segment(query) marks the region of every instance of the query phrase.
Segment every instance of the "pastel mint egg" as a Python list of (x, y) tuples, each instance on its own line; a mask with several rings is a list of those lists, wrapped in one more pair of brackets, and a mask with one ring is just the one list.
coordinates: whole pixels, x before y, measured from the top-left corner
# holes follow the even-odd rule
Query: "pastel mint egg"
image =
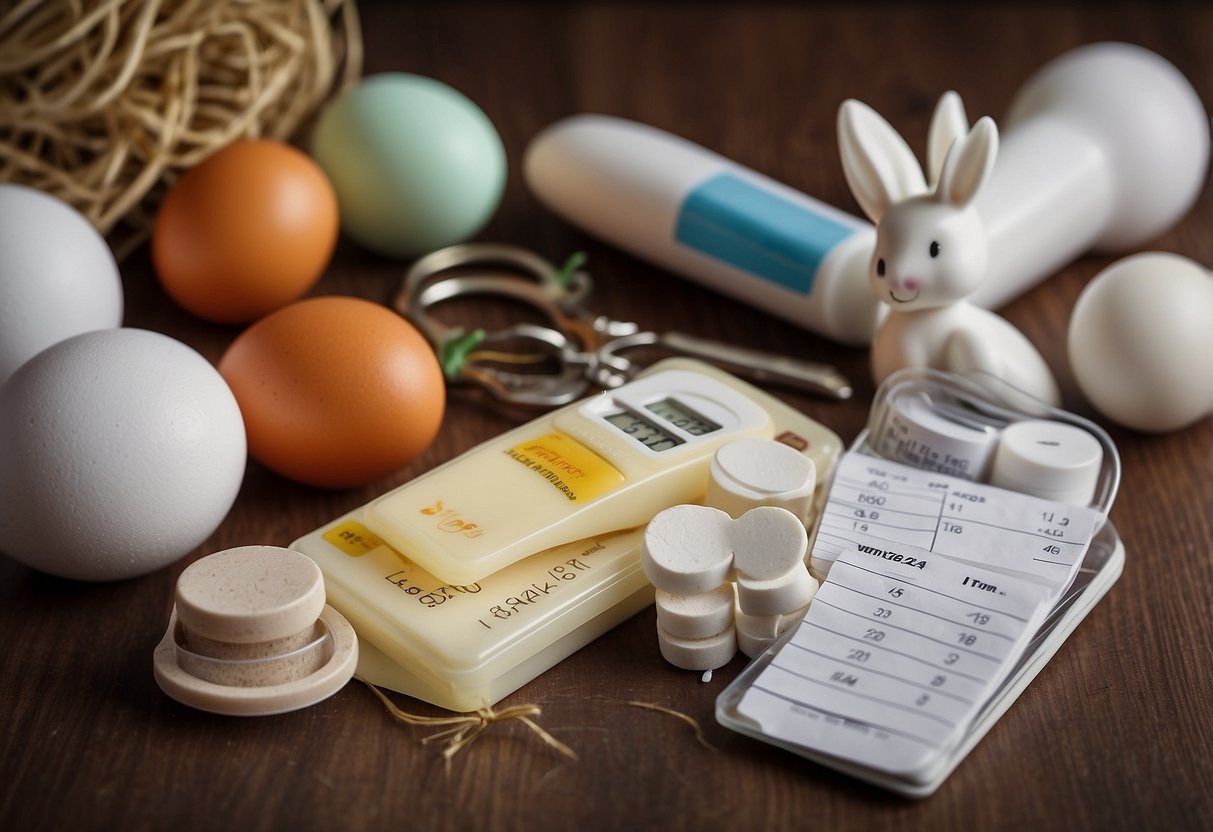
[(499, 134), (483, 111), (465, 95), (435, 79), (404, 73), (384, 73), (368, 77), (336, 99), (320, 115), (312, 137), (311, 153), (332, 181), (338, 197), (342, 229), (354, 241), (386, 257), (410, 258), (472, 238), (488, 222), (500, 202), (506, 179), (506, 156)]

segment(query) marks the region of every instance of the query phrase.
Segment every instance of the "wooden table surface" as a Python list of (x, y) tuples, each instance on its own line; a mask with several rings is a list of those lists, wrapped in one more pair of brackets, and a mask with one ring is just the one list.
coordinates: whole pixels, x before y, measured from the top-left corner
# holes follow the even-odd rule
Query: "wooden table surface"
[[(236, 506), (211, 538), (180, 562), (145, 577), (109, 584), (82, 584), (43, 576), (0, 558), (0, 829), (57, 829), (667, 829), (1213, 829), (1213, 419), (1168, 435), (1144, 435), (1108, 425), (1123, 458), (1124, 482), (1112, 516), (1128, 550), (1124, 575), (1015, 704), (935, 795), (921, 802), (901, 799), (722, 728), (713, 720), (714, 699), (746, 664), (740, 657), (705, 683), (664, 663), (658, 654), (651, 606), (503, 701), (541, 705), (540, 724), (580, 755), (576, 762), (560, 757), (517, 722), (494, 726), (446, 767), (436, 747), (419, 742), (432, 730), (395, 724), (365, 686), (355, 683), (309, 710), (259, 719), (224, 718), (192, 710), (165, 697), (153, 681), (150, 656), (166, 625), (175, 580), (186, 564), (209, 552), (251, 543), (288, 544), (298, 536), (521, 421), (474, 396), (452, 395), (438, 440), (410, 466), (366, 488), (332, 492), (298, 486), (251, 462)], [(836, 107), (847, 96), (861, 97), (890, 119), (922, 154), (931, 106), (940, 91), (957, 88), (972, 114), (1002, 114), (1021, 81), (1046, 60), (1088, 41), (1130, 40), (1155, 50), (1176, 64), (1213, 106), (1213, 9), (1165, 4), (995, 4), (973, 12), (962, 4), (444, 5), (363, 2), (368, 73), (399, 69), (433, 76), (458, 88), (483, 108), (503, 136), (511, 171), (502, 207), (478, 239), (521, 244), (555, 260), (584, 249), (597, 282), (596, 308), (655, 329), (673, 328), (835, 363), (857, 383), (856, 398), (842, 404), (790, 393), (777, 394), (850, 441), (864, 424), (873, 391), (863, 349), (841, 347), (636, 259), (575, 229), (542, 208), (523, 183), (519, 166), (529, 138), (560, 117), (587, 111), (627, 117), (670, 130), (845, 210), (857, 211), (841, 173), (833, 126)], [(1068, 408), (1092, 416), (1068, 368), (1064, 341), (1070, 310), (1082, 287), (1114, 257), (1085, 256), (1001, 311), (1032, 338), (1059, 375)], [(216, 361), (239, 330), (199, 322), (173, 306), (156, 283), (146, 249), (124, 262), (128, 325), (166, 331)], [(343, 242), (315, 292), (388, 301), (404, 266)], [(1213, 188), (1206, 186), (1191, 215), (1149, 245), (1213, 265)], [(697, 718), (715, 750), (706, 750), (679, 719), (627, 705), (633, 699), (664, 705)], [(411, 713), (442, 715), (436, 707), (397, 696)]]

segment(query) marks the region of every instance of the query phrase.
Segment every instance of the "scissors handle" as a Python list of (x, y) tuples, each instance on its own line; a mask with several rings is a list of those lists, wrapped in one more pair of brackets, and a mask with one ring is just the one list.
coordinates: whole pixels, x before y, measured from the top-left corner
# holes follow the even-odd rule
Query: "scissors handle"
[(608, 352), (607, 363), (618, 369), (630, 368), (630, 363), (616, 354), (626, 349), (645, 346), (657, 346), (675, 353), (705, 360), (759, 383), (768, 383), (842, 400), (848, 399), (854, 393), (849, 381), (833, 367), (829, 365), (751, 349), (677, 332), (642, 332), (610, 341), (600, 352)]

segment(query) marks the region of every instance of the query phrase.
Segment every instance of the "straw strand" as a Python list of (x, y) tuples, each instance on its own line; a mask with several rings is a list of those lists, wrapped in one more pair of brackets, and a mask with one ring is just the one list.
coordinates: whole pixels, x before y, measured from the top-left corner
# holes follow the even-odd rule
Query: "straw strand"
[(362, 63), (361, 32), (354, 0), (63, 0), (23, 0), (0, 14), (0, 180), (36, 187), (68, 201), (109, 238), (120, 256), (147, 238), (158, 201), (181, 173), (240, 136), (290, 139), (329, 94), (358, 79)]

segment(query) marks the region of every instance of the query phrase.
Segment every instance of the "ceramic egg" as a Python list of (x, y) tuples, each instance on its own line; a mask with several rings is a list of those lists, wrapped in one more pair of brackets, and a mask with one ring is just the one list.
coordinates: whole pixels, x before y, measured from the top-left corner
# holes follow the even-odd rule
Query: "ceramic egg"
[(404, 73), (386, 73), (370, 76), (335, 100), (319, 116), (311, 143), (311, 153), (331, 178), (339, 199), (342, 230), (361, 245), (388, 257), (410, 258), (471, 238), (487, 223), (500, 202), (506, 178), (506, 158), (501, 139), (486, 114), (462, 93), (435, 79)]
[(173, 300), (196, 316), (217, 323), (247, 323), (300, 298), (318, 281), (333, 255), (339, 228), (336, 196), (326, 176), (307, 154), (283, 142), (264, 139), (234, 141), (186, 172), (167, 194), (158, 212), (152, 239), (153, 260), (160, 283)]
[(1126, 257), (1103, 270), (1083, 289), (1072, 312), (1068, 333), (1068, 351), (1072, 370), (1082, 392), (1100, 413), (1119, 424), (1142, 431), (1162, 432), (1180, 429), (1213, 412), (1213, 278), (1213, 274), (1191, 260), (1172, 254), (1153, 252)]
[(78, 335), (51, 346), (23, 365), (0, 390), (0, 551), (40, 571), (77, 580), (100, 581), (121, 579), (152, 572), (186, 555), (213, 533), (230, 509), (241, 485), (246, 459), (245, 433), (236, 400), (215, 368), (195, 350), (162, 334), (136, 329), (112, 329)]
[(120, 327), (123, 314), (123, 290), (117, 265), (107, 243), (82, 214), (60, 199), (32, 188), (14, 184), (0, 184), (0, 385), (25, 362), (54, 343), (83, 332)]
[(319, 487), (342, 488), (367, 484), (407, 464), (430, 445), (440, 426), (445, 406), (445, 382), (435, 354), (420, 333), (406, 320), (383, 306), (359, 298), (326, 296), (300, 300), (258, 321), (234, 340), (219, 362), (219, 370), (230, 385), (243, 412), (251, 456), (270, 469), (292, 480)]

